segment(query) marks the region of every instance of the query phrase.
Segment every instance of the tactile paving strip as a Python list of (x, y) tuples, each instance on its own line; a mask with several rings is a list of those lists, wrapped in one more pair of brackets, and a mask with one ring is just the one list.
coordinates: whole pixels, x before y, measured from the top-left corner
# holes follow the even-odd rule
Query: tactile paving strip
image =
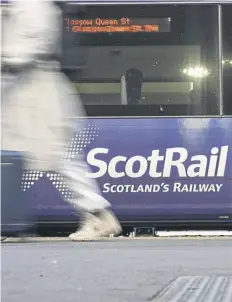
[(232, 276), (184, 276), (178, 278), (165, 287), (163, 290), (153, 297), (150, 301), (155, 302), (232, 302)]

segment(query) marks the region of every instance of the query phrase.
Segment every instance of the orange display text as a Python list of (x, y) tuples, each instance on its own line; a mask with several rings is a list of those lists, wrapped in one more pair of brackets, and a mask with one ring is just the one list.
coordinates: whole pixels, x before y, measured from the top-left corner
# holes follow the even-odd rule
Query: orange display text
[(159, 32), (159, 24), (142, 24), (136, 20), (128, 18), (114, 19), (104, 19), (100, 18), (92, 19), (77, 19), (65, 18), (65, 26), (67, 30), (75, 33), (81, 32), (92, 33), (102, 33), (107, 32), (105, 33), (120, 32)]

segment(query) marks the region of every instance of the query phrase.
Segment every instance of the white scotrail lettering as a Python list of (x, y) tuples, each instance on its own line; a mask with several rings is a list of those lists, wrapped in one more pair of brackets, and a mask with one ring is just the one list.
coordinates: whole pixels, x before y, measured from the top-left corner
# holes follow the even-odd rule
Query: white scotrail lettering
[[(225, 173), (228, 151), (229, 147), (227, 145), (220, 148), (214, 146), (210, 151), (210, 155), (197, 155), (189, 156), (188, 150), (182, 147), (172, 148), (166, 149), (165, 155), (160, 155), (160, 150), (152, 150), (151, 155), (146, 158), (144, 156), (138, 155), (130, 157), (119, 155), (109, 159), (110, 150), (106, 148), (97, 148), (90, 150), (87, 156), (87, 163), (95, 170), (92, 172), (87, 172), (85, 176), (92, 178), (99, 178), (103, 176), (108, 172), (108, 175), (112, 178), (120, 178), (124, 177), (135, 178), (139, 178), (143, 176), (147, 173), (151, 178), (159, 178), (161, 177), (166, 178), (170, 177), (173, 172), (177, 172), (178, 176), (183, 178), (192, 177), (224, 177)], [(158, 163), (162, 163), (163, 168), (158, 168)]]

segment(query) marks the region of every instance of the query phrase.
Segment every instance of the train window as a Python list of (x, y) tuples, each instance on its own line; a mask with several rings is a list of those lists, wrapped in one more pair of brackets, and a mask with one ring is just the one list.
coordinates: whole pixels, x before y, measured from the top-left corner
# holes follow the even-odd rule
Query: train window
[(169, 116), (202, 115), (219, 115), (218, 36), (218, 11), (216, 5), (144, 5), (90, 6), (70, 5), (66, 4), (63, 9), (64, 26), (63, 43), (62, 68), (73, 82), (82, 98), (89, 116)]
[(232, 115), (232, 6), (230, 5), (225, 5), (222, 9), (223, 31), (223, 90), (224, 110), (224, 114), (227, 115)]

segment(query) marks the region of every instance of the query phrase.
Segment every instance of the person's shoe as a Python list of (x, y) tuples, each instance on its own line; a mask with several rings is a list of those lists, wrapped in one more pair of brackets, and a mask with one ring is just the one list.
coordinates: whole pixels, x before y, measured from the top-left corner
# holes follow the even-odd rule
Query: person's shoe
[(110, 237), (108, 236), (113, 235), (115, 236), (121, 233), (122, 230), (119, 222), (113, 213), (109, 210), (103, 210), (98, 214), (94, 214), (86, 213), (82, 225), (79, 230), (69, 236), (69, 239), (73, 241), (93, 241), (98, 240), (104, 237)]
[(101, 221), (101, 236), (108, 237), (111, 235), (115, 236), (119, 235), (122, 231), (121, 225), (120, 224), (118, 220), (111, 210), (102, 210), (99, 215), (99, 217)]

